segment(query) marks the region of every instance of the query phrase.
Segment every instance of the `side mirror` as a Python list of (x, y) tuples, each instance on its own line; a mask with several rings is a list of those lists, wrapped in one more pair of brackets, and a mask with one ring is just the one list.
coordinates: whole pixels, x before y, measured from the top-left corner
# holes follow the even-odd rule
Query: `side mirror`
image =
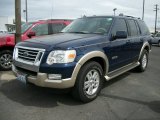
[(113, 37), (116, 39), (122, 39), (127, 38), (127, 32), (125, 31), (117, 31), (115, 36)]
[(31, 31), (26, 35), (30, 38), (33, 38), (31, 37), (36, 36), (36, 33), (32, 31)]

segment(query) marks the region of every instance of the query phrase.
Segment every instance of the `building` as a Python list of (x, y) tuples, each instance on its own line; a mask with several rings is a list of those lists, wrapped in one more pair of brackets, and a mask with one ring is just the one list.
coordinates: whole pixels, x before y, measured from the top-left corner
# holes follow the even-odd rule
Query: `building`
[(6, 32), (11, 32), (15, 31), (15, 19), (13, 17), (1, 16), (0, 17), (0, 31), (1, 33)]

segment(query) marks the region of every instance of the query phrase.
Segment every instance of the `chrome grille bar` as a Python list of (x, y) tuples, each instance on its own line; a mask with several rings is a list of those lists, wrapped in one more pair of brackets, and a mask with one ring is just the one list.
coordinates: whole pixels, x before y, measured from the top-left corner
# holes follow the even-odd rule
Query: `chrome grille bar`
[(26, 47), (19, 46), (14, 49), (18, 49), (14, 51), (18, 51), (14, 54), (16, 54), (16, 57), (14, 59), (17, 61), (28, 64), (32, 65), (39, 66), (40, 63), (42, 58), (45, 51), (45, 49), (34, 48)]

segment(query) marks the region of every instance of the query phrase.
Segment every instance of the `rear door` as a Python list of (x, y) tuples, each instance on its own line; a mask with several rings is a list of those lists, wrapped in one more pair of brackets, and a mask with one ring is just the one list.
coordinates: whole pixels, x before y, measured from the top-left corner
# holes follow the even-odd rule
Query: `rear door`
[(130, 50), (129, 58), (130, 56), (130, 61), (132, 62), (137, 61), (139, 56), (139, 52), (143, 43), (142, 39), (141, 41), (140, 30), (136, 21), (132, 19), (128, 19), (127, 22), (129, 29), (129, 34), (128, 39), (131, 39), (128, 41), (131, 41), (127, 44), (130, 46), (129, 52)]

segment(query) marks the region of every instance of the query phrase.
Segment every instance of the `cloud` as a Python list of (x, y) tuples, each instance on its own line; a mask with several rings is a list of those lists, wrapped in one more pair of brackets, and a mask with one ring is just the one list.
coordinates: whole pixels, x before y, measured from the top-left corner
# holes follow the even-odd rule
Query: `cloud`
[[(52, 18), (78, 18), (84, 15), (90, 16), (91, 15), (113, 15), (113, 8), (117, 8), (116, 14), (124, 13), (126, 15), (141, 17), (142, 15), (142, 4), (143, 0), (135, 0), (131, 1), (125, 0), (111, 0), (113, 1), (107, 0), (58, 0), (28, 0), (28, 16), (30, 21), (41, 19)], [(154, 5), (155, 4), (159, 4), (160, 6), (160, 0), (146, 0), (145, 9), (145, 20), (148, 25), (150, 28), (154, 27), (155, 12), (153, 11)], [(0, 16), (14, 16), (14, 0), (0, 0)], [(25, 9), (25, 0), (21, 0), (22, 6), (22, 11)], [(23, 16), (24, 18), (24, 13), (22, 12), (22, 18)], [(160, 19), (158, 25), (160, 26)]]

